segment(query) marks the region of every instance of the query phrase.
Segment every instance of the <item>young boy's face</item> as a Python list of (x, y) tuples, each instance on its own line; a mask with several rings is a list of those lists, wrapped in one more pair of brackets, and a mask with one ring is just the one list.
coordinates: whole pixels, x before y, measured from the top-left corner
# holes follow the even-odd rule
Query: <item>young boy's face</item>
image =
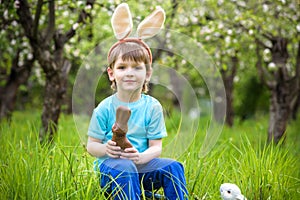
[(116, 83), (118, 93), (119, 92), (133, 92), (137, 91), (141, 92), (145, 81), (149, 81), (151, 76), (152, 72), (151, 70), (146, 71), (146, 66), (144, 62), (137, 62), (130, 60), (128, 60), (124, 61), (120, 56), (116, 61), (113, 68), (114, 69), (108, 68), (108, 73), (110, 81), (115, 81)]

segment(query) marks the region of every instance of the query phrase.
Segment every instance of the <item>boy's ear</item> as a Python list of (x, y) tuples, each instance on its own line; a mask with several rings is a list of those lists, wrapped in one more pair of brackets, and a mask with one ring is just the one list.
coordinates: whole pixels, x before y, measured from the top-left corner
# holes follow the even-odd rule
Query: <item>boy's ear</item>
[(110, 81), (114, 81), (115, 80), (113, 70), (109, 67), (108, 66), (107, 71), (109, 78)]
[(151, 78), (152, 74), (152, 68), (150, 68), (150, 69), (146, 71), (146, 81), (148, 81), (149, 82)]

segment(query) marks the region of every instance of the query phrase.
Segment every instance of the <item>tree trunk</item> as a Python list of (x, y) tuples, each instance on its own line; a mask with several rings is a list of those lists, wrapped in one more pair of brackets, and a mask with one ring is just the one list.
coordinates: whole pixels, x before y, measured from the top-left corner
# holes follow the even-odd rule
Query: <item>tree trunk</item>
[(277, 87), (279, 88), (274, 88), (271, 92), (270, 113), (268, 133), (268, 142), (271, 142), (272, 140), (277, 144), (280, 140), (285, 138), (284, 135), (286, 130), (289, 117), (290, 114), (289, 103), (287, 100), (289, 99), (289, 95), (287, 94), (281, 94), (284, 89), (284, 87)]
[[(40, 140), (42, 141), (48, 136), (47, 140), (52, 141), (55, 133), (57, 130), (58, 121), (61, 111), (61, 107), (63, 103), (66, 96), (67, 86), (67, 78), (69, 70), (71, 66), (70, 62), (66, 60), (61, 62), (58, 60), (55, 61), (51, 60), (49, 65), (53, 66), (57, 65), (59, 70), (53, 72), (55, 73), (46, 73), (46, 83), (44, 91), (44, 99), (42, 115), (41, 120), (42, 118), (42, 127), (40, 131)], [(45, 70), (48, 67), (43, 66)]]
[(297, 96), (295, 101), (294, 104), (293, 103), (291, 107), (292, 111), (292, 119), (296, 120), (297, 118), (298, 110), (300, 106), (300, 41), (298, 41), (298, 45), (296, 61), (296, 66), (295, 81), (295, 85), (296, 87), (294, 88)]
[(279, 38), (279, 37), (272, 40), (273, 45), (271, 50), (272, 54), (272, 61), (274, 62), (278, 69), (275, 74), (275, 84), (271, 87), (270, 112), (269, 124), (268, 133), (268, 142), (274, 141), (274, 143), (278, 143), (282, 139), (284, 139), (284, 135), (286, 130), (290, 114), (290, 103), (292, 99), (292, 92), (290, 89), (290, 78), (287, 71), (286, 65), (288, 57), (288, 53), (287, 48), (288, 41), (284, 38)]
[[(56, 132), (63, 99), (66, 93), (66, 86), (68, 74), (71, 64), (63, 58), (63, 53), (64, 45), (75, 35), (76, 31), (75, 26), (71, 26), (69, 30), (63, 34), (61, 30), (56, 29), (55, 16), (56, 18), (55, 11), (56, 8), (55, 1), (49, 1), (44, 5), (48, 5), (47, 25), (42, 32), (39, 26), (39, 20), (41, 16), (44, 4), (43, 0), (38, 0), (36, 6), (34, 19), (32, 14), (30, 6), (27, 0), (16, 1), (17, 13), (19, 17), (19, 22), (24, 29), (26, 36), (29, 40), (35, 56), (43, 70), (46, 76), (46, 81), (42, 119), (42, 127), (40, 133), (40, 139), (43, 141), (49, 133), (49, 140), (52, 141), (55, 132)], [(92, 19), (90, 14), (83, 9), (78, 16), (77, 24), (85, 23), (87, 18)], [(87, 0), (85, 5), (93, 7), (95, 0)]]
[(225, 122), (228, 126), (232, 127), (234, 123), (234, 118), (233, 99), (233, 93), (234, 77), (235, 77), (238, 65), (238, 60), (237, 56), (233, 56), (232, 58), (231, 56), (231, 67), (227, 70), (221, 70), (221, 73), (224, 84), (226, 96), (226, 117)]
[(300, 105), (300, 92), (299, 92), (296, 100), (292, 107), (292, 111), (291, 109), (292, 115), (292, 119), (295, 120), (297, 119), (298, 112)]
[(24, 65), (20, 66), (18, 66), (19, 56), (19, 52), (17, 52), (17, 54), (13, 61), (10, 74), (6, 84), (1, 90), (0, 101), (0, 120), (6, 118), (10, 120), (12, 112), (14, 111), (17, 97), (17, 93), (20, 85), (26, 83), (30, 75), (31, 71), (34, 61), (34, 59), (28, 60), (25, 61)]

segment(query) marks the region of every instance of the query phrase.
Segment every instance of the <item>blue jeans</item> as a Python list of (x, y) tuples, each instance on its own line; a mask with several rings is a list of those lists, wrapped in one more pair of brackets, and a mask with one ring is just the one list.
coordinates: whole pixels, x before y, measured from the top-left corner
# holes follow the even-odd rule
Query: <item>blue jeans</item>
[(101, 163), (100, 168), (101, 177), (100, 178), (100, 186), (105, 189), (109, 193), (117, 200), (122, 200), (126, 199), (133, 200), (139, 200), (142, 193), (141, 188), (145, 190), (151, 191), (156, 190), (162, 187), (163, 188), (165, 197), (170, 200), (181, 200), (188, 199), (188, 192), (186, 188), (186, 183), (184, 174), (184, 170), (182, 164), (176, 161), (170, 159), (160, 158), (156, 158), (145, 164), (139, 165), (135, 165), (131, 160), (121, 159), (110, 159), (110, 158)]

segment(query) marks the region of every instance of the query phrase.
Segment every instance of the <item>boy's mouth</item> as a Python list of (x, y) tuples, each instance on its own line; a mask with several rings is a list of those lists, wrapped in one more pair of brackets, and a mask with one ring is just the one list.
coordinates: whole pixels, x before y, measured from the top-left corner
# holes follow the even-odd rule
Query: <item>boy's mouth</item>
[(128, 83), (132, 83), (136, 81), (132, 80), (125, 80), (124, 82)]

